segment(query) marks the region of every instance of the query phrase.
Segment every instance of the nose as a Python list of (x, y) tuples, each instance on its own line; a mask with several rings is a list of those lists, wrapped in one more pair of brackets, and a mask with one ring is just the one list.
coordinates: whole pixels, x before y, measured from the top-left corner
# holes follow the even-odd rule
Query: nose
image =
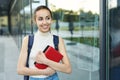
[(44, 24), (48, 23), (47, 22), (44, 18), (43, 23)]

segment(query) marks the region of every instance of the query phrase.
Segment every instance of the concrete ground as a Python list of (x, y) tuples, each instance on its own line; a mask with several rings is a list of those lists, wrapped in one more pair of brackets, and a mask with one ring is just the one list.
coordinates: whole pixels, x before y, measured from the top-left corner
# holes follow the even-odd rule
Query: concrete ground
[(11, 36), (0, 36), (0, 64), (1, 62), (0, 69), (0, 80), (22, 80), (22, 77), (18, 75), (17, 74), (16, 69), (17, 63), (19, 52), (18, 48), (14, 40)]

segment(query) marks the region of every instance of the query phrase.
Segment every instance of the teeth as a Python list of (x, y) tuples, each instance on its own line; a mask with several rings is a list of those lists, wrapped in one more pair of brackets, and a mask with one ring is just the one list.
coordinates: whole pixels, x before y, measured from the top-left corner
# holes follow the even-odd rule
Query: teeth
[(47, 26), (43, 26), (43, 28), (47, 28)]

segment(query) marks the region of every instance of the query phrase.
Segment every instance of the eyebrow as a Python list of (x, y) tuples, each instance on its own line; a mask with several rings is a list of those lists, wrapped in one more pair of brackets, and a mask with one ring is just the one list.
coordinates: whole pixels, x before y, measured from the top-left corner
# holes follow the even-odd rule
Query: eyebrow
[[(51, 17), (51, 15), (47, 15), (46, 17)], [(38, 17), (43, 17), (39, 15)]]
[[(42, 16), (37, 17), (40, 18), (42, 18)], [(50, 17), (51, 18), (50, 16), (46, 16), (46, 17)]]

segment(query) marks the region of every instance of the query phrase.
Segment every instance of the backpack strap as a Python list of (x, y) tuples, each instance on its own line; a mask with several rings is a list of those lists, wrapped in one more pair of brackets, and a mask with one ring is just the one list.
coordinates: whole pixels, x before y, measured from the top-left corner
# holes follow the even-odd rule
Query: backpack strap
[[(28, 52), (26, 64), (26, 67), (29, 67), (28, 61), (29, 63), (29, 57), (33, 43), (34, 39), (34, 35), (29, 35), (28, 40)], [(24, 76), (24, 80), (29, 80), (29, 76), (25, 75), (27, 76)]]
[(34, 35), (29, 35), (28, 44), (28, 50), (27, 61), (26, 66), (29, 67), (29, 64), (28, 63), (29, 57), (31, 50), (34, 40)]
[(60, 50), (58, 48), (59, 41), (59, 37), (57, 35), (53, 35), (53, 40), (54, 46), (56, 50)]

